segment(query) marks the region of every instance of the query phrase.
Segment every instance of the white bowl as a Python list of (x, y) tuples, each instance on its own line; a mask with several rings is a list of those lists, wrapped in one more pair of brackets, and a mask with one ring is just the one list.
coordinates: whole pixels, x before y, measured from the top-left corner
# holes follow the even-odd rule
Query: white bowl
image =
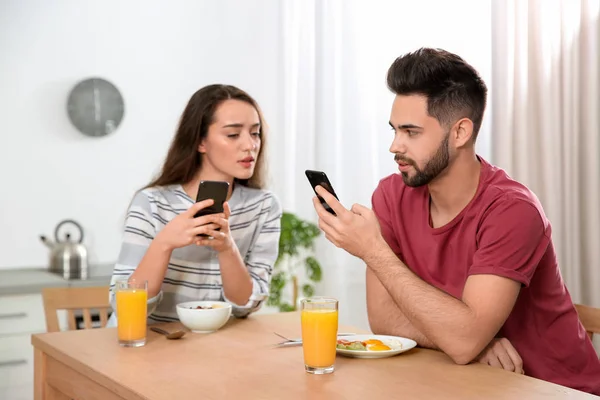
[[(198, 333), (208, 333), (213, 332), (221, 328), (229, 320), (232, 311), (232, 307), (230, 303), (219, 301), (192, 301), (178, 304), (177, 303), (176, 310), (177, 314), (182, 324), (193, 332)], [(209, 309), (196, 309), (197, 305), (205, 307), (210, 306), (216, 307)]]

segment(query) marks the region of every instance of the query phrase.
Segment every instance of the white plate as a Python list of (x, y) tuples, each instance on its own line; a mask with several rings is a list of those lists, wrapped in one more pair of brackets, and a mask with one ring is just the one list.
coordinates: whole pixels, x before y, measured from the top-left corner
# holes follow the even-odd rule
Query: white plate
[(378, 339), (391, 348), (391, 350), (380, 351), (358, 350), (349, 350), (336, 348), (337, 353), (345, 356), (357, 358), (382, 358), (394, 356), (407, 351), (417, 346), (417, 344), (414, 340), (402, 337), (381, 335), (368, 334), (364, 335), (358, 335), (346, 336), (338, 338), (351, 342), (354, 341), (364, 341), (370, 339)]

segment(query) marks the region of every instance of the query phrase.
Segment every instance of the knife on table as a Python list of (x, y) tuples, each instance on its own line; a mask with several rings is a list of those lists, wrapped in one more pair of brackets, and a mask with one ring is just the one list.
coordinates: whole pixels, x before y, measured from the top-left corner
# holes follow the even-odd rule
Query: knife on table
[[(298, 346), (302, 345), (302, 339), (300, 338), (293, 338), (295, 339), (291, 339), (288, 341), (281, 342), (276, 345), (278, 347), (283, 347)], [(337, 336), (339, 337), (355, 335), (355, 333), (339, 333)]]

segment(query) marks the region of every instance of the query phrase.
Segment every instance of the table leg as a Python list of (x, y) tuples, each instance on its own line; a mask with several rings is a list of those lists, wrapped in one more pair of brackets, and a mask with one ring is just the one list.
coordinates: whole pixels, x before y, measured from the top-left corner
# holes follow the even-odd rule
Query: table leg
[(45, 391), (46, 396), (44, 400), (73, 400), (69, 398), (69, 397), (55, 389), (51, 386), (46, 384)]
[(41, 350), (34, 348), (34, 400), (70, 400), (69, 397), (60, 392), (48, 384), (47, 381), (46, 367), (47, 355)]
[(40, 350), (34, 347), (34, 400), (44, 400), (48, 397), (45, 396), (46, 376), (46, 354)]

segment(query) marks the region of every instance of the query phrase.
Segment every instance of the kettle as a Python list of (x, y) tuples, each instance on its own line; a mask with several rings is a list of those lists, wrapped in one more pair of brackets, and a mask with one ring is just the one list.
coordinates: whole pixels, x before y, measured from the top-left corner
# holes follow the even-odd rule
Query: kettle
[[(82, 227), (75, 220), (64, 220), (57, 225), (54, 232), (55, 242), (53, 242), (43, 235), (40, 236), (41, 241), (51, 250), (49, 271), (59, 275), (68, 280), (77, 279), (85, 280), (88, 276), (88, 260), (87, 249), (82, 243), (84, 235)], [(78, 240), (74, 241), (72, 239), (71, 233), (66, 232), (62, 241), (59, 236), (60, 229), (67, 225), (74, 226), (78, 232)]]

